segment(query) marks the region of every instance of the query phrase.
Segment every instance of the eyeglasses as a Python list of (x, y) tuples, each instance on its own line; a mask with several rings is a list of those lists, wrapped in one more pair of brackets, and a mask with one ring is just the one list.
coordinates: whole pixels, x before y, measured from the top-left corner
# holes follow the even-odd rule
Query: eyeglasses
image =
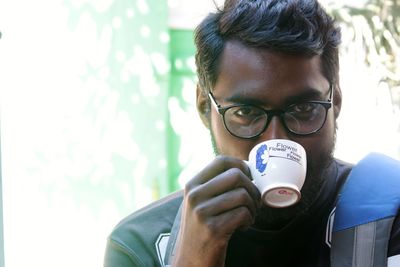
[(257, 106), (245, 104), (240, 104), (223, 107), (217, 103), (212, 93), (209, 91), (209, 97), (213, 105), (223, 119), (224, 125), (228, 132), (234, 136), (245, 139), (250, 139), (260, 136), (266, 129), (274, 116), (278, 116), (288, 132), (298, 135), (309, 135), (318, 132), (323, 126), (326, 120), (328, 111), (332, 105), (332, 86), (330, 86), (330, 93), (328, 101), (309, 101), (292, 104), (281, 110), (277, 109), (267, 110)]

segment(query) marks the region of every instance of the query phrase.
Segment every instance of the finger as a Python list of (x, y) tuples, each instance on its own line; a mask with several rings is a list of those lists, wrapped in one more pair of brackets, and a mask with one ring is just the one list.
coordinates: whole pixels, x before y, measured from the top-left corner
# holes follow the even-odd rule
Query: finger
[(241, 206), (229, 211), (225, 212), (213, 217), (210, 217), (207, 223), (208, 228), (211, 234), (217, 236), (224, 234), (229, 236), (238, 229), (246, 229), (254, 224), (254, 218), (246, 207)]
[(210, 199), (202, 203), (196, 207), (194, 212), (201, 218), (205, 218), (211, 216), (216, 216), (220, 214), (224, 213), (230, 210), (233, 210), (239, 207), (246, 207), (250, 212), (252, 217), (255, 217), (257, 213), (257, 204), (252, 198), (249, 194), (248, 191), (243, 188), (237, 188), (227, 192)]
[(238, 168), (249, 177), (251, 176), (249, 168), (246, 163), (239, 159), (231, 157), (225, 156), (218, 156), (192, 179), (188, 183), (189, 186), (196, 186), (205, 183), (219, 174), (229, 169), (234, 168)]
[(208, 193), (208, 197), (212, 197), (237, 188), (244, 188), (249, 194), (254, 201), (259, 200), (261, 196), (259, 191), (246, 174), (241, 171), (240, 169), (236, 168), (232, 168), (218, 175), (214, 179), (210, 180), (206, 183), (201, 185), (202, 190)]
[(255, 186), (250, 180), (240, 169), (236, 168), (232, 168), (218, 175), (214, 178), (205, 183), (192, 188), (186, 188), (185, 194), (191, 206), (194, 207), (203, 202), (225, 193), (239, 188), (243, 188), (252, 199), (252, 201), (258, 203), (260, 200), (260, 194), (258, 190)]

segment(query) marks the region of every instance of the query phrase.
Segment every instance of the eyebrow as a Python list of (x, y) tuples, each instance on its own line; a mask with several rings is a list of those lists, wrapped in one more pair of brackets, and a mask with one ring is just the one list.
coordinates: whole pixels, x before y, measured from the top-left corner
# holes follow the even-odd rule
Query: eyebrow
[(308, 88), (304, 90), (300, 93), (292, 96), (289, 96), (286, 100), (286, 104), (290, 104), (302, 101), (320, 100), (325, 101), (323, 100), (328, 100), (330, 91), (330, 87), (325, 91), (327, 92), (324, 92), (315, 88)]
[[(317, 100), (323, 100), (325, 94), (327, 95), (326, 100), (328, 99), (330, 90), (328, 88), (327, 92), (323, 92), (315, 88), (307, 87), (309, 88), (301, 89), (300, 93), (290, 96), (285, 99), (284, 105), (288, 105), (304, 101)], [(268, 99), (263, 99), (259, 97), (252, 96), (248, 94), (242, 92), (238, 92), (226, 98), (225, 97), (225, 101), (232, 103), (239, 104), (245, 104), (258, 106), (262, 106), (268, 104)]]

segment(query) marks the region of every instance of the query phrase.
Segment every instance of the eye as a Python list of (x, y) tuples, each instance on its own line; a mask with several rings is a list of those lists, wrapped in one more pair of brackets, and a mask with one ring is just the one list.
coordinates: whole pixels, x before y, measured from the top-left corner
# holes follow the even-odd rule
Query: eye
[(239, 106), (233, 107), (228, 110), (225, 115), (225, 119), (231, 124), (240, 125), (246, 125), (253, 124), (261, 120), (265, 120), (266, 116), (263, 110), (256, 107), (250, 106), (245, 106), (247, 105), (243, 106)]
[(294, 118), (299, 121), (305, 121), (314, 120), (319, 114), (321, 110), (321, 105), (317, 103), (310, 103), (306, 102), (304, 103), (300, 103), (290, 106), (286, 112), (286, 113)]
[(300, 103), (293, 105), (290, 109), (291, 111), (297, 113), (307, 113), (311, 112), (316, 109), (316, 104), (312, 103)]
[(234, 116), (243, 117), (256, 117), (262, 115), (263, 113), (260, 109), (250, 106), (240, 106), (242, 107), (238, 107), (232, 111)]

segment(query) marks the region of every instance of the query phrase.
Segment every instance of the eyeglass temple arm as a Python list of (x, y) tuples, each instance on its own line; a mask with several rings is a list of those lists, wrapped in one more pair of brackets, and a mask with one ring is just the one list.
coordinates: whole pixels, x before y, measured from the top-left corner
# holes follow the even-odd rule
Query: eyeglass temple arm
[(330, 93), (328, 102), (332, 102), (333, 94), (333, 87), (334, 87), (332, 83), (330, 83)]
[(209, 92), (208, 95), (212, 103), (215, 108), (215, 109), (219, 111), (220, 107), (220, 105), (216, 103), (216, 102), (211, 92)]

